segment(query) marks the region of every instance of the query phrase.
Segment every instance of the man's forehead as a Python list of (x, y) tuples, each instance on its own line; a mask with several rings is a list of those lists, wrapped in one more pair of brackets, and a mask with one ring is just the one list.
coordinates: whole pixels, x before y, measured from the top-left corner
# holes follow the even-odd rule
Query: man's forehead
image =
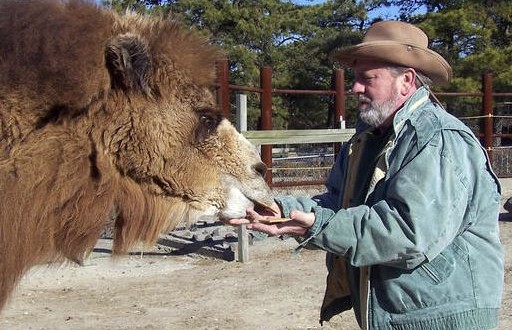
[(352, 67), (353, 72), (356, 77), (379, 76), (385, 76), (390, 75), (389, 67), (390, 65), (388, 63), (371, 61), (364, 62), (362, 61)]
[(372, 70), (382, 69), (386, 69), (391, 65), (388, 63), (380, 61), (368, 60), (360, 59), (362, 60), (357, 60), (352, 67), (353, 71), (356, 72), (362, 72)]

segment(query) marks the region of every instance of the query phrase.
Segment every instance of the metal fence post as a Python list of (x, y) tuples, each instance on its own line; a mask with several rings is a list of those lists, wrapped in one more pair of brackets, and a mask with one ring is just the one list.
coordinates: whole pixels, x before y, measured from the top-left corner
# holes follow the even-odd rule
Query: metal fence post
[(483, 127), (484, 133), (484, 146), (487, 151), (491, 164), (493, 163), (493, 87), (492, 72), (485, 72), (483, 75), (483, 100), (482, 100), (484, 119), (484, 123)]
[[(261, 96), (261, 119), (260, 130), (272, 130), (272, 68), (267, 66), (261, 69), (260, 76), (260, 82), (262, 91)], [(262, 160), (267, 166), (271, 170), (267, 170), (266, 176), (265, 177), (266, 181), (270, 186), (272, 183), (272, 145), (261, 145), (261, 156)]]
[(217, 98), (217, 102), (220, 106), (222, 112), (224, 116), (228, 119), (230, 119), (231, 113), (230, 108), (229, 71), (229, 64), (227, 59), (222, 59), (217, 62), (217, 75), (218, 83)]
[[(335, 128), (345, 128), (346, 116), (345, 105), (346, 101), (345, 88), (345, 79), (344, 70), (338, 68), (334, 73), (334, 86), (335, 94), (334, 98), (335, 114), (335, 118), (334, 122), (337, 123), (339, 122), (339, 127)], [(341, 144), (337, 142), (334, 146), (334, 153), (336, 158), (341, 148)]]

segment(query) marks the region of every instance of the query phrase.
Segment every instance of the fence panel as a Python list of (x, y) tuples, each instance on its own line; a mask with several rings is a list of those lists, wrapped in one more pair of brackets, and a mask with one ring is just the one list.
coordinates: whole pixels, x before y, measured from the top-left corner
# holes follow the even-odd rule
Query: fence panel
[[(241, 91), (258, 93), (262, 96), (261, 113), (262, 132), (247, 133), (246, 136), (256, 144), (262, 146), (262, 159), (270, 169), (273, 161), (272, 146), (277, 144), (298, 143), (317, 143), (326, 142), (333, 138), (331, 142), (341, 142), (346, 141), (351, 133), (349, 131), (339, 132), (334, 129), (328, 129), (308, 132), (288, 131), (279, 131), (273, 134), (272, 125), (272, 109), (271, 96), (277, 94), (303, 94), (332, 95), (335, 108), (335, 115), (340, 118), (340, 122), (346, 118), (346, 98), (354, 94), (344, 90), (345, 82), (343, 70), (336, 70), (333, 74), (333, 85), (330, 90), (300, 90), (272, 89), (272, 70), (269, 66), (262, 68), (261, 75), (260, 87), (253, 87), (230, 85), (229, 80), (228, 63), (227, 59), (219, 62), (218, 89), (218, 100), (221, 108), (228, 118), (230, 114), (230, 105), (227, 91)], [(448, 106), (447, 110), (460, 118), (465, 122), (469, 122), (469, 126), (479, 138), (487, 152), (495, 170), (500, 177), (512, 177), (512, 168), (508, 164), (512, 156), (512, 127), (507, 120), (512, 118), (510, 114), (500, 114), (500, 107), (508, 101), (496, 102), (507, 97), (512, 97), (512, 93), (494, 93), (493, 88), (492, 74), (486, 71), (482, 76), (482, 87), (481, 92), (463, 92), (435, 93), (440, 99), (466, 97), (479, 99), (479, 104), (477, 111), (479, 115), (463, 118), (456, 108), (454, 113)], [(272, 176), (274, 172), (270, 171), (267, 182), (272, 185)], [(337, 151), (339, 143), (334, 147), (334, 155)], [(336, 133), (342, 133), (336, 141)]]

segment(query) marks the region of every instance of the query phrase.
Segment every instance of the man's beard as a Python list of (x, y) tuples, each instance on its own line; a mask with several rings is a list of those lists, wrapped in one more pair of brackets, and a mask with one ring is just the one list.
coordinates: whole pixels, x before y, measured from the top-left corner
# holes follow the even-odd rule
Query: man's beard
[(398, 94), (394, 90), (391, 97), (387, 100), (379, 104), (362, 95), (359, 96), (359, 101), (368, 102), (368, 108), (364, 110), (360, 110), (360, 116), (361, 120), (372, 127), (376, 128), (380, 126), (394, 113), (396, 109), (397, 99)]

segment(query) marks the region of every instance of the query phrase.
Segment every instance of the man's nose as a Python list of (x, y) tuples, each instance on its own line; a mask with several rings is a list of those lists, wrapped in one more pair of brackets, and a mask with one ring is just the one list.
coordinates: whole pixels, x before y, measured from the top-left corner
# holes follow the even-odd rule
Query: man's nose
[(351, 89), (353, 93), (358, 94), (364, 93), (364, 88), (363, 84), (362, 84), (357, 81), (355, 81), (352, 86), (352, 89)]

